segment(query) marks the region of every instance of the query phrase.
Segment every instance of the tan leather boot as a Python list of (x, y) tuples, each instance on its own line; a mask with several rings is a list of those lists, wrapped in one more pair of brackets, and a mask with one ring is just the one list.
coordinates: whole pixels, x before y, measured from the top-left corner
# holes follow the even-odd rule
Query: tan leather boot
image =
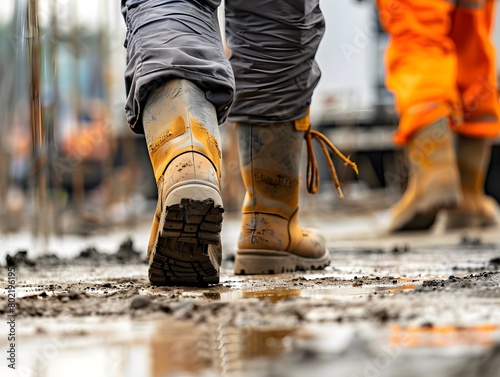
[[(316, 230), (300, 228), (298, 218), (299, 184), (301, 149), (305, 133), (297, 130), (298, 122), (288, 122), (269, 126), (260, 126), (244, 124), (238, 124), (238, 144), (240, 155), (242, 177), (246, 188), (246, 195), (242, 210), (243, 216), (234, 269), (235, 274), (271, 274), (310, 269), (322, 269), (330, 263), (329, 253), (325, 246), (325, 240)], [(308, 181), (319, 185), (319, 178), (313, 177)], [(314, 158), (313, 169), (318, 170)], [(308, 146), (313, 142), (309, 137)]]
[(223, 217), (223, 211), (220, 190), (220, 166), (221, 152), (219, 146), (219, 132), (215, 110), (212, 104), (206, 100), (204, 92), (194, 84), (186, 80), (172, 80), (153, 91), (147, 101), (143, 115), (143, 121), (148, 149), (158, 188), (158, 202), (154, 219), (148, 248), (149, 270), (149, 279), (153, 285), (203, 285), (218, 283), (221, 258), (220, 234)]
[(484, 138), (473, 138), (457, 135), (457, 161), (460, 174), (461, 187), (463, 199), (458, 208), (448, 211), (446, 224), (446, 228), (477, 227), (495, 226), (499, 224), (499, 212), (498, 205), (494, 199), (485, 195), (484, 190), (484, 185), (491, 152), (491, 144), (489, 140)]
[(446, 118), (442, 118), (429, 126), (417, 132), (406, 145), (409, 164), (409, 176), (407, 188), (401, 199), (391, 209), (391, 222), (389, 226), (389, 231), (421, 230), (430, 228), (434, 223), (437, 213), (440, 209), (454, 207), (461, 201), (460, 180), (454, 151), (453, 134), (450, 129)]

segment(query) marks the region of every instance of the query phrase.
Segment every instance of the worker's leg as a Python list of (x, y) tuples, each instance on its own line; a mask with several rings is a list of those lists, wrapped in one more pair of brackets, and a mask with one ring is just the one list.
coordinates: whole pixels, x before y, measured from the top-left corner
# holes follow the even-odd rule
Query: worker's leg
[(299, 269), (322, 268), (329, 263), (329, 255), (323, 238), (315, 232), (304, 230), (298, 226), (298, 212), (300, 156), (305, 132), (310, 126), (307, 115), (312, 93), (320, 77), (320, 72), (314, 58), (324, 30), (324, 20), (317, 0), (253, 1), (226, 0), (226, 28), (228, 45), (231, 51), (231, 60), (236, 82), (236, 96), (229, 118), (238, 123), (238, 142), (243, 180), (247, 191), (242, 211), (243, 217), (235, 265), (235, 274), (253, 274), (290, 272)]
[(396, 143), (406, 146), (410, 171), (408, 187), (402, 198), (392, 209), (392, 217), (391, 230), (425, 229), (432, 225), (439, 209), (457, 204), (460, 199), (458, 170), (453, 149), (452, 133), (449, 128), (449, 123), (460, 117), (460, 102), (456, 86), (457, 64), (454, 42), (450, 37), (451, 25), (451, 16), (454, 9), (453, 2), (445, 0), (377, 0), (382, 23), (390, 36), (390, 43), (386, 54), (387, 74), (387, 87), (394, 93), (400, 122), (395, 138)]
[(442, 117), (448, 116), (454, 111), (459, 113), (459, 96), (456, 87), (457, 66), (455, 46), (449, 35), (451, 28), (451, 16), (454, 9), (453, 1), (445, 0), (377, 0), (382, 24), (390, 36), (389, 46), (386, 55), (387, 78), (386, 85), (395, 95), (396, 107), (401, 119), (396, 135), (395, 142), (403, 146), (416, 131), (427, 126)]
[(319, 6), (319, 0), (284, 0), (280, 1), (258, 0), (252, 1), (226, 0), (226, 22), (227, 42), (231, 52), (230, 60), (236, 80), (236, 90), (235, 99), (230, 115), (231, 121), (270, 124), (275, 122), (292, 121), (304, 117), (308, 111), (313, 91), (320, 78), (320, 70), (314, 58), (324, 31), (324, 19)]
[(215, 106), (219, 123), (223, 122), (228, 113), (234, 92), (234, 82), (232, 70), (224, 52), (216, 12), (221, 0), (122, 0), (122, 10), (127, 26), (127, 34), (125, 44), (127, 51), (127, 63), (125, 78), (127, 95), (126, 110), (128, 122), (136, 133), (142, 133), (142, 110), (151, 91), (170, 79), (177, 78), (190, 80), (203, 90), (207, 99)]
[(123, 9), (127, 24), (127, 68), (125, 75), (127, 94), (126, 108), (128, 121), (135, 132), (145, 133), (149, 153), (158, 186), (158, 203), (153, 223), (148, 250), (150, 282), (157, 285), (184, 284), (204, 285), (218, 282), (221, 257), (220, 236), (223, 209), (220, 192), (220, 144), (218, 126), (226, 117), (232, 100), (234, 88), (233, 75), (222, 45), (216, 12), (219, 0), (151, 0), (147, 1), (129, 0), (123, 2)]
[(453, 16), (453, 24), (450, 35), (455, 44), (458, 64), (456, 81), (460, 94), (463, 110), (463, 123), (457, 125), (456, 130), (459, 134), (470, 137), (493, 138), (500, 133), (500, 116), (498, 99), (495, 48), (491, 40), (492, 22), (495, 1), (475, 0), (458, 0), (457, 8)]
[(498, 207), (494, 200), (485, 196), (484, 191), (484, 185), (490, 158), (491, 139), (498, 135), (500, 128), (495, 49), (491, 41), (492, 22), (494, 13), (494, 1), (486, 1), (482, 0), (474, 1), (458, 1), (456, 11), (454, 15), (451, 36), (455, 43), (458, 61), (457, 85), (461, 95), (463, 110), (463, 123), (457, 125), (456, 130), (458, 134), (457, 143), (457, 158), (460, 174), (463, 199), (459, 209), (449, 213), (448, 227), (478, 225), (493, 225), (498, 223), (497, 213)]

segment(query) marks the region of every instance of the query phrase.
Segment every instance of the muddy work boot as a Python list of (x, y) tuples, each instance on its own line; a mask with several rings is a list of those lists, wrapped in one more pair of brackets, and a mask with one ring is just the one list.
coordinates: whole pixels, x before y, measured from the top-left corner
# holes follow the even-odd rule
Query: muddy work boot
[(460, 180), (454, 151), (453, 134), (448, 125), (447, 119), (443, 118), (414, 134), (406, 146), (409, 165), (409, 176), (407, 188), (401, 199), (391, 209), (391, 222), (389, 226), (390, 231), (422, 230), (429, 229), (435, 221), (438, 211), (444, 208), (451, 208), (457, 206), (461, 199)]
[(448, 211), (446, 224), (446, 228), (451, 229), (465, 227), (480, 227), (495, 226), (500, 224), (498, 205), (494, 199), (485, 195), (484, 190), (484, 185), (487, 171), (490, 159), (491, 148), (491, 144), (489, 140), (484, 138), (473, 138), (457, 135), (457, 161), (460, 174), (461, 189), (463, 195), (463, 199), (458, 208)]
[(325, 246), (325, 240), (316, 230), (302, 229), (299, 225), (299, 184), (301, 149), (306, 132), (296, 130), (296, 122), (288, 122), (269, 126), (260, 126), (244, 124), (238, 124), (238, 143), (243, 181), (246, 188), (246, 194), (242, 210), (243, 216), (234, 268), (235, 274), (270, 274), (292, 272), (297, 270), (322, 269), (330, 263), (329, 253)]
[(173, 80), (161, 86), (150, 94), (143, 113), (143, 121), (148, 149), (158, 188), (158, 202), (148, 246), (149, 278), (153, 285), (194, 285), (201, 286), (218, 283), (221, 258), (220, 234), (223, 217), (223, 211), (220, 190), (220, 168), (221, 152), (219, 146), (219, 131), (215, 108), (205, 97), (205, 93), (194, 84), (186, 80)]

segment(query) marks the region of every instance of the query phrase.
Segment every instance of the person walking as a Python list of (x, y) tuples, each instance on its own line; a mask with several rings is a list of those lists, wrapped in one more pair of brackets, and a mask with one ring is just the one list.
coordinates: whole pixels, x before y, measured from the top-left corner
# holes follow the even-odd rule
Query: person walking
[(218, 125), (228, 118), (237, 124), (242, 177), (246, 188), (242, 222), (235, 262), (235, 274), (263, 274), (287, 272), (299, 269), (322, 269), (331, 262), (324, 238), (315, 231), (302, 229), (298, 223), (299, 173), (301, 149), (305, 138), (308, 150), (308, 168), (307, 185), (310, 192), (316, 192), (319, 184), (318, 168), (312, 144), (316, 139), (320, 144), (336, 179), (335, 169), (327, 151), (328, 146), (355, 169), (356, 165), (343, 156), (324, 136), (311, 129), (309, 109), (312, 93), (320, 78), (320, 71), (314, 58), (324, 31), (324, 20), (317, 0), (257, 0), (253, 1), (225, 0), (227, 43), (232, 55), (227, 61), (218, 25), (217, 10), (221, 0), (122, 0), (122, 10), (127, 24), (126, 113), (132, 130), (145, 136), (158, 188), (158, 202), (148, 247), (149, 279), (153, 285), (202, 285), (218, 283), (221, 258), (220, 234), (223, 217), (223, 206), (220, 192), (221, 176), (221, 155)]
[(498, 224), (498, 204), (484, 193), (484, 183), (490, 158), (491, 141), (500, 133), (499, 107), (495, 55), (495, 49), (491, 40), (495, 3), (491, 0), (376, 0), (381, 22), (391, 38), (386, 53), (387, 87), (394, 93), (400, 120), (394, 141), (405, 148), (409, 163), (409, 175), (408, 186), (401, 199), (392, 207), (389, 231), (427, 229), (432, 226), (440, 209), (450, 209), (446, 227), (485, 226)]

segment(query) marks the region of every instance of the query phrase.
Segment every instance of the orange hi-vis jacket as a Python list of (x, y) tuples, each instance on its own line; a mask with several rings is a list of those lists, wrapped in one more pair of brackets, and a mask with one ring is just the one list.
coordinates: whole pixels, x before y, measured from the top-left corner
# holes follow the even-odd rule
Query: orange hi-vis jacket
[(400, 145), (404, 145), (414, 132), (445, 116), (450, 118), (452, 127), (456, 132), (471, 137), (494, 138), (500, 133), (500, 118), (495, 57), (495, 49), (490, 38), (495, 5), (493, 0), (377, 0), (382, 24), (390, 36), (390, 41), (386, 54), (387, 79), (386, 86), (395, 94), (397, 110), (400, 116), (400, 123), (395, 136), (395, 142)]

